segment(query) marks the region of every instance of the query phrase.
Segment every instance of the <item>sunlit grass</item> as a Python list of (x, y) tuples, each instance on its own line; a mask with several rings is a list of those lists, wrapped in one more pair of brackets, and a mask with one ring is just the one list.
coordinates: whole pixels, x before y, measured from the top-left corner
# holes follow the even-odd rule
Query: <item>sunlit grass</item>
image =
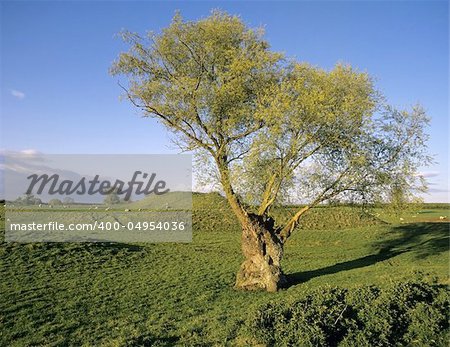
[[(137, 245), (113, 244), (0, 244), (0, 345), (16, 346), (35, 345), (154, 345), (158, 346), (246, 344), (244, 322), (262, 304), (275, 300), (292, 300), (302, 297), (323, 286), (339, 286), (347, 288), (370, 284), (383, 286), (395, 281), (407, 280), (419, 276), (442, 283), (448, 283), (448, 223), (408, 224), (377, 224), (362, 227), (356, 219), (356, 227), (298, 230), (287, 245), (283, 265), (291, 283), (289, 287), (274, 294), (261, 292), (247, 293), (233, 290), (234, 277), (241, 261), (239, 228), (228, 212), (228, 207), (216, 197), (208, 196), (194, 199), (194, 241), (188, 244), (149, 244)], [(443, 212), (432, 210), (431, 214), (438, 216)]]

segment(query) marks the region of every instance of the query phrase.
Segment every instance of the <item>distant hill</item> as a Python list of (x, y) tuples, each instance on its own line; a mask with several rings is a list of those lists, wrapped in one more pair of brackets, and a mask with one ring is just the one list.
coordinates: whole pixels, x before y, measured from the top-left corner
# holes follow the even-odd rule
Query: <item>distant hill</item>
[(161, 210), (170, 210), (187, 209), (191, 209), (192, 203), (192, 193), (188, 192), (170, 192), (162, 195), (158, 195), (152, 194), (146, 197), (141, 200), (125, 204), (121, 204), (132, 210), (138, 209)]

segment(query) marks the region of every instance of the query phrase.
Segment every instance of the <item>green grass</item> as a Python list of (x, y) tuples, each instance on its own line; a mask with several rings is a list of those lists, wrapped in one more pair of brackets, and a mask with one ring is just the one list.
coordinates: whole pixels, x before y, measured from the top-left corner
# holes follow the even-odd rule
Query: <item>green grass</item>
[(395, 214), (387, 212), (381, 209), (376, 209), (376, 211), (380, 216), (378, 217), (390, 223), (406, 223), (429, 222), (448, 222), (450, 217), (450, 211), (447, 206), (447, 208), (431, 208), (426, 205), (421, 208), (411, 209), (407, 211), (401, 211)]
[[(338, 226), (332, 228), (326, 222), (323, 228), (297, 230), (287, 245), (283, 265), (290, 281), (290, 287), (273, 294), (261, 292), (247, 293), (233, 290), (234, 277), (241, 261), (239, 228), (225, 203), (218, 195), (194, 195), (194, 241), (188, 244), (153, 244), (137, 245), (113, 244), (0, 244), (0, 346), (59, 345), (151, 346), (196, 345), (248, 345), (252, 343), (246, 329), (245, 321), (262, 305), (274, 301), (294, 301), (323, 287), (336, 286), (350, 288), (372, 284), (383, 287), (395, 282), (423, 277), (427, 280), (448, 284), (449, 267), (448, 242), (449, 224), (440, 222), (395, 224), (373, 223), (364, 227), (354, 213)], [(329, 210), (334, 219), (343, 211)], [(441, 215), (441, 211), (430, 210), (432, 214)]]

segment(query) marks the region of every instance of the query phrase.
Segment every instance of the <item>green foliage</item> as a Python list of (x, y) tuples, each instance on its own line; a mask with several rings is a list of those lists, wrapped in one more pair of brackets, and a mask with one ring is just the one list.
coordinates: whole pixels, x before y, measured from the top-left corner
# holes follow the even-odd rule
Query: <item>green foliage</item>
[(75, 203), (75, 202), (74, 198), (70, 197), (66, 197), (63, 199), (63, 203), (68, 205), (71, 204)]
[(62, 201), (59, 199), (55, 199), (57, 198), (49, 200), (48, 204), (54, 206), (60, 206), (62, 205)]
[(361, 287), (350, 290), (337, 287), (319, 288), (305, 297), (293, 302), (285, 303), (268, 303), (259, 308), (248, 322), (251, 331), (259, 341), (270, 346), (401, 346), (408, 345), (431, 346), (447, 346), (449, 335), (449, 325), (450, 293), (447, 287), (435, 285), (420, 281), (414, 281), (403, 283), (395, 283), (386, 289), (373, 286)]
[[(282, 55), (271, 50), (262, 30), (249, 28), (239, 17), (214, 10), (209, 17), (194, 21), (184, 21), (179, 13), (173, 19), (170, 25), (159, 33), (150, 33), (145, 37), (125, 31), (122, 35), (130, 50), (120, 54), (111, 69), (111, 74), (125, 76), (128, 84), (124, 89), (127, 98), (147, 116), (156, 118), (175, 134), (174, 142), (181, 148), (200, 155), (201, 173), (212, 173), (220, 183), (234, 212), (242, 223), (248, 223), (248, 205), (258, 205), (257, 213), (264, 216), (276, 202), (291, 197), (311, 207), (338, 197), (347, 202), (386, 201), (392, 188), (404, 190), (425, 189), (424, 182), (416, 173), (417, 169), (431, 162), (426, 150), (427, 135), (425, 129), (429, 121), (424, 109), (417, 105), (410, 111), (397, 110), (387, 104), (375, 87), (370, 75), (343, 64), (338, 64), (329, 71), (293, 60), (284, 59)], [(281, 236), (286, 239), (299, 221), (300, 214), (286, 221)]]
[(276, 77), (275, 72), (281, 55), (270, 51), (268, 43), (262, 39), (262, 31), (248, 29), (239, 17), (226, 14), (215, 10), (210, 17), (195, 22), (184, 21), (179, 14), (174, 17), (172, 23), (159, 34), (149, 33), (146, 38), (134, 33), (123, 32), (122, 37), (130, 46), (130, 51), (121, 54), (111, 69), (112, 74), (124, 74), (129, 77), (130, 87), (128, 95), (136, 105), (140, 105), (147, 115), (157, 117), (172, 131), (176, 132), (189, 148), (198, 148), (200, 143), (209, 144), (213, 138), (217, 142), (222, 134), (236, 136), (258, 126), (260, 120), (255, 117), (255, 111), (262, 106), (262, 98), (269, 93)]
[(34, 195), (30, 194), (25, 194), (21, 197), (18, 198), (13, 202), (19, 205), (31, 206), (32, 205), (37, 205), (41, 203), (42, 203), (41, 199), (35, 197)]
[(119, 197), (116, 191), (111, 191), (105, 196), (104, 200), (104, 204), (109, 205), (113, 205), (118, 204), (121, 202)]

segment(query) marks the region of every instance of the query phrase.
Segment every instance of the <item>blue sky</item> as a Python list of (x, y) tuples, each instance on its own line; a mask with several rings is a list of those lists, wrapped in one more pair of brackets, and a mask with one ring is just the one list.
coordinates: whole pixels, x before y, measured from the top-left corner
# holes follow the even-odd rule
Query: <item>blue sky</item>
[(77, 2), (11, 2), (1, 2), (1, 79), (2, 149), (18, 151), (32, 149), (47, 153), (177, 153), (165, 130), (153, 120), (142, 119), (137, 111), (125, 101), (119, 101), (120, 89), (108, 70), (113, 60), (126, 47), (114, 36), (123, 28), (142, 33), (148, 30), (157, 31), (168, 25), (177, 8), (186, 19), (196, 19), (207, 16), (213, 8), (219, 8), (241, 16), (251, 27), (265, 26), (267, 38), (274, 50), (324, 68), (330, 68), (338, 62), (344, 62), (370, 73), (376, 80), (377, 87), (385, 94), (390, 103), (398, 107), (408, 107), (418, 102), (422, 104), (432, 118), (430, 152), (436, 155), (437, 165), (423, 169), (430, 182), (430, 195), (426, 196), (427, 201), (449, 201), (448, 188), (448, 75), (448, 22), (449, 10), (447, 1), (410, 1), (260, 2), (121, 2), (117, 1)]

